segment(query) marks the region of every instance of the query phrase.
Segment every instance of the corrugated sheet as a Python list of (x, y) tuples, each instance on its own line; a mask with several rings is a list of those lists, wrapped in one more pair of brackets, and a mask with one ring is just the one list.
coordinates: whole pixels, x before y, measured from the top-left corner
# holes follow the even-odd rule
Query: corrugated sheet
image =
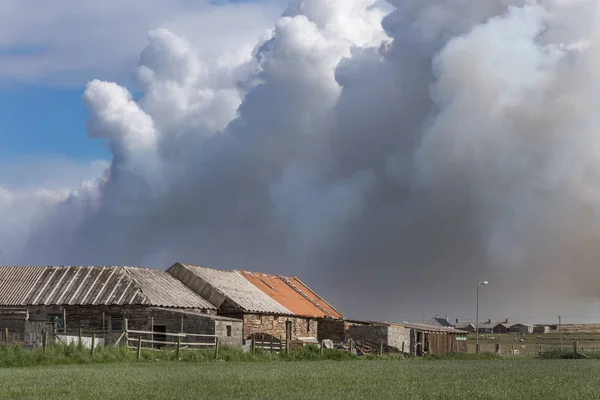
[(170, 307), (215, 309), (211, 304), (197, 295), (171, 276), (163, 271), (142, 268), (117, 266), (97, 267), (77, 267), (49, 266), (45, 267), (15, 266), (13, 267), (0, 267), (0, 305), (148, 305)]
[(331, 308), (326, 302), (300, 282), (297, 278), (289, 278), (281, 276), (254, 272), (240, 271), (243, 276), (258, 288), (280, 304), (292, 311), (294, 315), (318, 318), (328, 317), (335, 318), (340, 318), (341, 314)]
[(408, 322), (402, 322), (400, 323), (387, 323), (390, 325), (398, 325), (403, 326), (407, 328), (425, 331), (432, 332), (440, 332), (452, 334), (468, 334), (468, 332), (456, 329), (443, 327), (432, 325), (422, 323)]
[(198, 293), (209, 299), (215, 297), (206, 292), (205, 288), (186, 275), (187, 272), (191, 273), (212, 288), (236, 304), (245, 311), (249, 312), (294, 315), (292, 311), (282, 305), (273, 299), (249, 281), (238, 271), (223, 271), (202, 267), (178, 263), (171, 267), (167, 272), (174, 274), (175, 277), (181, 280)]

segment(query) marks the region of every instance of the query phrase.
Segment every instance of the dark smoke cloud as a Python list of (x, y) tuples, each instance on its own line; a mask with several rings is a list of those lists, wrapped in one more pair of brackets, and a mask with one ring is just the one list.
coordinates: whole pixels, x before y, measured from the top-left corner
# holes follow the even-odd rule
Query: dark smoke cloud
[(89, 84), (83, 98), (90, 112), (88, 134), (109, 142), (114, 158), (106, 179), (53, 209), (52, 215), (37, 223), (22, 262), (49, 264), (133, 264), (164, 268), (179, 260), (224, 269), (233, 268), (299, 275), (350, 316), (394, 320), (439, 314), (472, 318), (476, 283), (486, 278), (492, 282), (481, 299), (484, 314), (502, 317), (551, 317), (557, 312), (580, 316), (594, 314), (598, 291), (600, 169), (596, 109), (598, 103), (596, 1), (479, 1), (388, 0), (395, 9), (385, 17), (373, 0), (303, 1), (293, 4), (276, 23), (271, 38), (257, 45), (252, 59), (236, 67), (218, 68), (204, 64), (185, 40), (164, 29), (151, 33), (136, 76), (144, 96), (136, 102), (127, 90), (113, 83), (94, 81)]

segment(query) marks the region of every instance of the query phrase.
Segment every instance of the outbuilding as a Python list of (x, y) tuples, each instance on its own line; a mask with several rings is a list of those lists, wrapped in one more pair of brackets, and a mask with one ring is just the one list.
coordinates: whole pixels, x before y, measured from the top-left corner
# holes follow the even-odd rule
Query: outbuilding
[(285, 276), (244, 271), (225, 271), (180, 263), (176, 263), (167, 270), (168, 273), (199, 295), (208, 300), (218, 311), (219, 315), (240, 319), (243, 321), (243, 336), (246, 341), (254, 335), (265, 336), (271, 340), (295, 340), (318, 337), (318, 324), (325, 319), (339, 319), (343, 317), (338, 311), (298, 278)]
[(181, 333), (215, 335), (221, 333), (223, 342), (233, 345), (241, 345), (241, 333), (236, 340), (236, 332), (241, 332), (242, 320), (219, 318), (214, 306), (170, 275), (161, 270), (121, 266), (88, 267), (38, 266), (28, 267), (17, 266), (13, 267), (0, 267), (0, 328), (9, 328), (9, 339), (28, 344), (40, 343), (42, 328), (52, 328), (55, 332), (77, 334), (81, 330), (85, 332), (96, 332), (109, 342), (120, 337), (125, 330), (133, 330), (164, 333)]

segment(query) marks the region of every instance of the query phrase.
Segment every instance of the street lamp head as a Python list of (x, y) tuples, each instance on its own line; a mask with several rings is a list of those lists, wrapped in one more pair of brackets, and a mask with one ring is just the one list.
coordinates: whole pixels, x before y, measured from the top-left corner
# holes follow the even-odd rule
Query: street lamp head
[(478, 283), (480, 285), (487, 285), (490, 283), (487, 281), (483, 281)]

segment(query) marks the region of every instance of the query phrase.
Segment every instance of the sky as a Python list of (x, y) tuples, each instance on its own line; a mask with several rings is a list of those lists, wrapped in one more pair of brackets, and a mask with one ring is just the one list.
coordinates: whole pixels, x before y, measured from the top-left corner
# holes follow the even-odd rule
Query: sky
[(223, 269), (242, 269), (300, 276), (348, 317), (393, 320), (429, 318), (436, 314), (467, 320), (473, 319), (476, 282), (487, 280), (480, 314), (488, 318), (554, 321), (559, 312), (565, 321), (599, 319), (600, 245), (600, 137), (596, 134), (600, 69), (597, 1), (587, 0), (289, 0), (220, 1), (108, 0), (101, 2), (7, 0), (0, 4), (0, 244), (3, 264), (80, 265), (134, 265), (165, 269), (177, 261)]

